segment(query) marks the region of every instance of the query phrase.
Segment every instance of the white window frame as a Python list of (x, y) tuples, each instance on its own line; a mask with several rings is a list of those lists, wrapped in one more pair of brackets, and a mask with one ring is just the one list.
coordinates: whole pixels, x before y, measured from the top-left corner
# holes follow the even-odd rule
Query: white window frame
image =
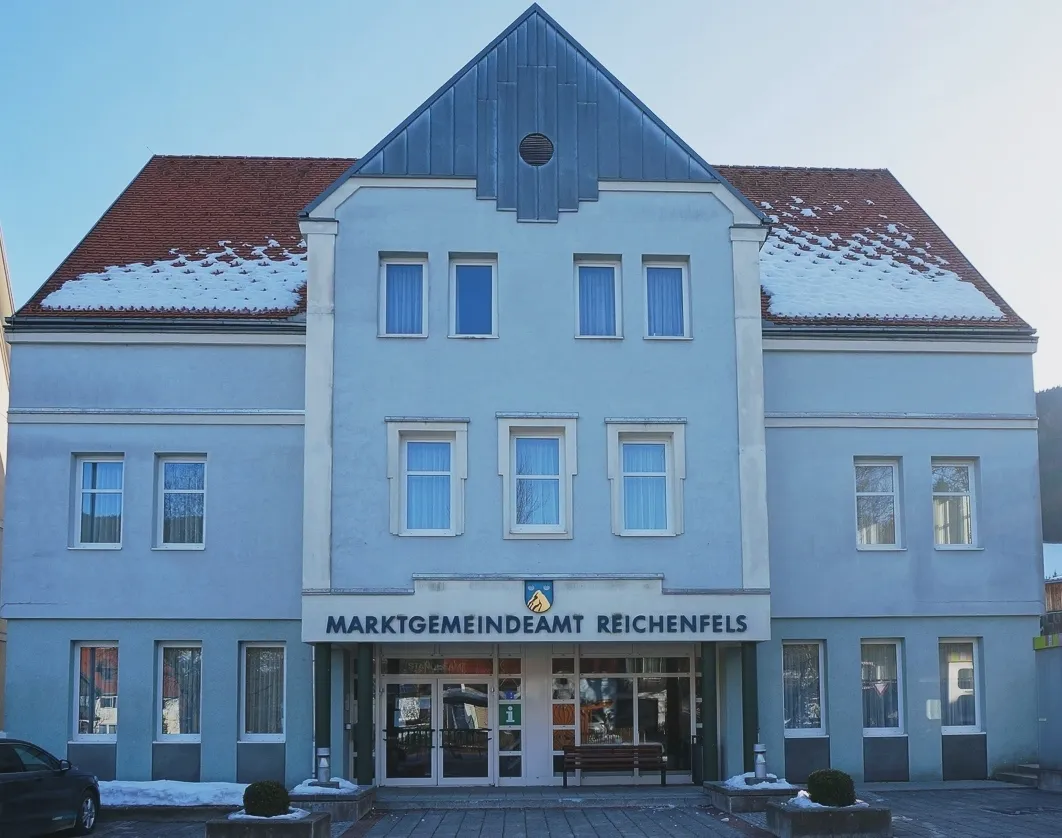
[[(207, 458), (202, 455), (157, 455), (157, 504), (156, 549), (171, 551), (205, 550), (207, 512)], [(166, 493), (185, 494), (201, 494), (203, 498), (203, 540), (199, 543), (168, 543), (164, 542), (165, 520), (165, 497)], [(165, 490), (165, 467), (167, 463), (180, 464), (201, 464), (203, 468), (203, 490)]]
[[(380, 262), (378, 290), (379, 297), (378, 312), (378, 337), (392, 339), (422, 339), (428, 337), (428, 321), (429, 317), (428, 304), (429, 295), (428, 290), (429, 283), (428, 258), (418, 256), (402, 257), (391, 257), (381, 258)], [(387, 302), (386, 285), (387, 265), (418, 265), (422, 267), (422, 327), (420, 333), (389, 333), (386, 329)]]
[[(573, 535), (573, 491), (574, 477), (577, 473), (577, 445), (576, 432), (577, 418), (573, 416), (522, 418), (498, 417), (498, 468), (503, 488), (503, 539), (571, 539)], [(559, 525), (517, 525), (515, 509), (516, 498), (515, 440), (520, 437), (559, 438), (560, 471)]]
[[(189, 642), (167, 641), (158, 644), (158, 669), (156, 714), (157, 712), (156, 741), (161, 742), (189, 742), (194, 743), (201, 742), (203, 711), (202, 668), (202, 642)], [(167, 734), (163, 732), (164, 694), (165, 667), (164, 660), (165, 650), (170, 648), (183, 649), (200, 649), (200, 734)], [(285, 673), (287, 663), (285, 659)]]
[[(399, 536), (435, 537), (457, 536), (463, 534), (465, 525), (465, 484), (467, 477), (467, 440), (468, 420), (438, 419), (423, 418), (414, 420), (387, 419), (387, 452), (390, 505), (390, 533)], [(451, 443), (451, 515), (450, 528), (446, 530), (411, 530), (406, 527), (406, 499), (405, 442), (422, 441), (428, 442), (447, 441)]]
[[(83, 733), (79, 732), (80, 710), (81, 651), (85, 648), (108, 648), (119, 649), (119, 644), (114, 641), (76, 641), (73, 648), (73, 691), (72, 742), (113, 743), (117, 741), (117, 733)], [(120, 688), (121, 681), (120, 655), (119, 651), (117, 680)], [(115, 708), (120, 710), (116, 701)]]
[[(622, 340), (624, 336), (623, 323), (622, 282), (621, 260), (593, 259), (576, 259), (574, 263), (575, 335), (578, 340)], [(590, 267), (609, 268), (613, 269), (614, 288), (615, 321), (616, 331), (615, 335), (583, 335), (580, 331), (581, 314), (579, 272), (580, 267)]]
[[(75, 457), (75, 499), (73, 521), (73, 549), (100, 550), (118, 550), (122, 548), (122, 541), (124, 534), (125, 513), (124, 494), (126, 482), (125, 466), (125, 458), (123, 454), (108, 454), (92, 455), (86, 454)], [(101, 494), (118, 494), (121, 498), (122, 510), (119, 525), (118, 543), (81, 542), (81, 519), (84, 491)], [(122, 464), (122, 488), (118, 490), (103, 490), (85, 489), (83, 485), (83, 463), (117, 462)]]
[[(903, 676), (903, 649), (901, 641), (897, 640), (872, 638), (864, 638), (860, 640), (861, 659), (862, 657), (862, 647), (871, 645), (895, 647), (897, 680), (896, 687), (898, 699), (898, 727), (870, 728), (863, 726), (863, 737), (884, 737), (905, 735), (905, 701), (906, 697)], [(862, 689), (862, 670), (859, 677)]]
[[(463, 258), (451, 255), (449, 271), (449, 303), (450, 307), (449, 324), (449, 337), (456, 339), (489, 339), (498, 337), (498, 262), (496, 258), (490, 257), (475, 257)], [(491, 330), (490, 334), (458, 334), (456, 330), (457, 300), (457, 270), (458, 266), (490, 266), (492, 275), (491, 292), (492, 311), (491, 315), (492, 319)]]
[[(286, 741), (287, 688), (290, 663), (287, 656), (286, 644), (282, 642), (254, 641), (256, 642), (242, 642), (240, 650), (240, 662), (238, 699), (240, 704), (239, 711), (239, 741), (246, 742), (270, 742), (277, 743)], [(284, 663), (284, 674), (282, 690), (282, 713), (281, 717), (282, 729), (281, 734), (256, 734), (248, 733), (246, 727), (246, 674), (247, 650), (254, 648), (278, 648), (282, 650)]]
[[(689, 278), (690, 274), (689, 263), (687, 259), (665, 260), (643, 260), (642, 269), (643, 312), (643, 323), (644, 339), (668, 341), (681, 340), (691, 340), (690, 283)], [(683, 314), (683, 335), (649, 335), (648, 270), (651, 268), (680, 268), (682, 273)]]
[[(974, 687), (975, 724), (971, 726), (967, 725), (947, 725), (941, 724), (941, 735), (959, 735), (983, 732), (983, 725), (981, 687), (981, 656), (979, 639), (968, 637), (940, 637), (938, 641), (937, 663), (938, 669), (938, 685), (940, 675), (939, 671), (940, 645), (947, 643), (969, 643), (972, 647), (972, 659)], [(943, 706), (941, 706), (939, 716), (943, 723)]]
[[(898, 551), (904, 549), (901, 482), (902, 472), (900, 458), (878, 457), (855, 457), (853, 461), (853, 508), (855, 516), (855, 537), (856, 549), (860, 551)], [(890, 493), (868, 492), (859, 492), (857, 471), (860, 466), (891, 467), (893, 472), (893, 485), (894, 517), (896, 540), (894, 544), (859, 544), (859, 498), (863, 496), (886, 496)]]
[[(612, 531), (614, 535), (636, 537), (664, 537), (681, 535), (684, 530), (684, 509), (683, 490), (686, 473), (685, 423), (672, 420), (645, 420), (638, 422), (621, 421), (606, 419), (607, 437), (607, 472), (611, 487)], [(622, 446), (624, 442), (664, 443), (666, 447), (667, 465), (667, 527), (662, 530), (627, 530), (625, 524), (623, 490)]]
[[(931, 515), (933, 530), (933, 541), (935, 550), (948, 551), (979, 550), (977, 483), (979, 471), (977, 458), (968, 457), (931, 457), (930, 481), (931, 485)], [(932, 490), (932, 469), (938, 465), (947, 466), (961, 466), (966, 468), (968, 472), (971, 525), (971, 542), (967, 544), (941, 544), (936, 542), (935, 498), (940, 497), (962, 497), (965, 493), (936, 492)]]
[(816, 728), (785, 728), (784, 723), (784, 696), (782, 717), (784, 738), (811, 738), (827, 736), (827, 721), (828, 715), (825, 662), (825, 641), (809, 639), (804, 640), (788, 639), (782, 642), (782, 673), (784, 690), (784, 647), (788, 645), (816, 645), (818, 649), (818, 675), (820, 714), (820, 726)]

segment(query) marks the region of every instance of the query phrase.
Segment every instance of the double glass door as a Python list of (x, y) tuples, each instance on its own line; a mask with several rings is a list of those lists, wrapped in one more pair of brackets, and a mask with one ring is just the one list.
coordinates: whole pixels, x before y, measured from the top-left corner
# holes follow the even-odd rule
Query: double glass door
[(490, 681), (476, 676), (421, 677), (387, 681), (384, 685), (383, 718), (384, 754), (383, 776), (386, 783), (394, 785), (492, 784), (494, 780), (492, 750)]

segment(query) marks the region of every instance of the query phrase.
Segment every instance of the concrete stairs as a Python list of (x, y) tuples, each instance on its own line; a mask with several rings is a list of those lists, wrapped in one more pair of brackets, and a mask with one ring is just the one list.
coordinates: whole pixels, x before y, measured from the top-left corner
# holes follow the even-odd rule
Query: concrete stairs
[(1002, 771), (998, 771), (993, 775), (993, 779), (1003, 782), (1035, 788), (1038, 786), (1039, 776), (1039, 764), (1033, 763), (1021, 764), (1013, 768)]

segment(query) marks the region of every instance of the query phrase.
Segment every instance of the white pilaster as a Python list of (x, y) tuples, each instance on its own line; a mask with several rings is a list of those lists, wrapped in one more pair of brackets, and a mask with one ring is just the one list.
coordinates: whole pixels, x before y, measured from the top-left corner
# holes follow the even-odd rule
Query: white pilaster
[(303, 560), (303, 590), (328, 590), (331, 586), (331, 544), (333, 391), (335, 242), (338, 225), (335, 221), (303, 221), (300, 226), (307, 242), (308, 258), (308, 292), (306, 326), (305, 379)]

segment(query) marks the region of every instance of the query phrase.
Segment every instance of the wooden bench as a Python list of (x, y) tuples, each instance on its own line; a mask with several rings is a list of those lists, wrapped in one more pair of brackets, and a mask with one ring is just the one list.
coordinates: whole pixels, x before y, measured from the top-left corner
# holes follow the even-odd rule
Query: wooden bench
[(638, 745), (631, 745), (594, 745), (568, 746), (564, 747), (563, 766), (563, 786), (568, 787), (568, 771), (626, 771), (636, 769), (660, 772), (661, 785), (666, 785), (666, 761), (660, 744)]

